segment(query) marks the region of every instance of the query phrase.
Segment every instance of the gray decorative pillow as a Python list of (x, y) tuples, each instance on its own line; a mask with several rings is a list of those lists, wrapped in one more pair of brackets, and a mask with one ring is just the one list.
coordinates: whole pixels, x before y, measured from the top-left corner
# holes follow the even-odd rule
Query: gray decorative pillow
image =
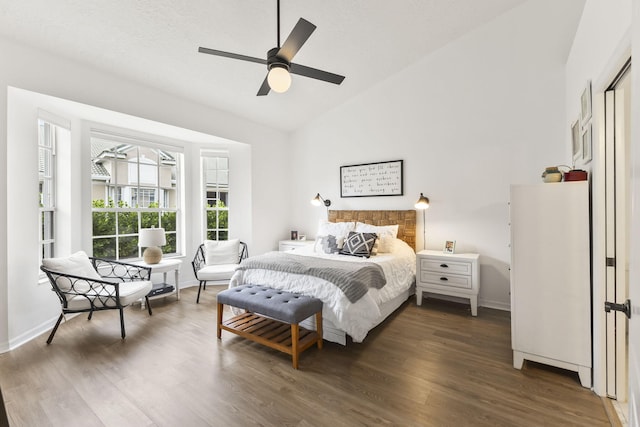
[(378, 235), (374, 233), (350, 232), (342, 248), (339, 253), (345, 255), (349, 255), (369, 258)]
[(330, 235), (325, 236), (321, 236), (321, 243), (322, 251), (327, 254), (338, 253), (340, 250), (336, 236)]

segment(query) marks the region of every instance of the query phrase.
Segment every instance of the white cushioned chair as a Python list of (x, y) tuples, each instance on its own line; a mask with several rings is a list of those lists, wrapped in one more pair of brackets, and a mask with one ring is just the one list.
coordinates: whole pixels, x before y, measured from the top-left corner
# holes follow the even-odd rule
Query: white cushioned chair
[(199, 282), (199, 286), (196, 303), (199, 303), (201, 291), (206, 288), (206, 283), (215, 284), (227, 284), (233, 275), (238, 264), (244, 259), (248, 257), (248, 251), (246, 243), (242, 242), (237, 239), (220, 241), (207, 240), (199, 246), (192, 262), (192, 266), (196, 277)]
[(59, 298), (62, 306), (62, 311), (46, 343), (51, 343), (59, 325), (65, 314), (72, 313), (89, 312), (88, 320), (91, 320), (94, 311), (116, 309), (120, 310), (121, 337), (125, 339), (125, 330), (123, 308), (145, 297), (150, 316), (151, 311), (147, 295), (151, 290), (153, 284), (150, 280), (151, 268), (111, 260), (89, 257), (85, 252), (81, 251), (66, 257), (43, 259), (40, 269), (46, 273), (53, 289)]

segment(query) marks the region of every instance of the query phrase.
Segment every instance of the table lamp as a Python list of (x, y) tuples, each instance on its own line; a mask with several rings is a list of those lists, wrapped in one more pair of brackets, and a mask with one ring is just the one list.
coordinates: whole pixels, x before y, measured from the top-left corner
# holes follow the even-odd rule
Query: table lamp
[(139, 239), (138, 246), (146, 248), (143, 253), (144, 262), (148, 264), (156, 264), (160, 262), (162, 258), (162, 251), (160, 247), (166, 245), (165, 228), (144, 228), (139, 230)]

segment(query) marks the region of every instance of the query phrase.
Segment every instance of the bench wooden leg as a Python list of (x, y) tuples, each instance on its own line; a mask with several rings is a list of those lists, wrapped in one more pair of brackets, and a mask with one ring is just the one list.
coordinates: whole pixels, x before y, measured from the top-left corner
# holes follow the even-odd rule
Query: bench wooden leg
[(298, 369), (299, 351), (299, 325), (296, 323), (292, 324), (291, 323), (292, 357), (293, 369)]
[(322, 350), (323, 344), (323, 331), (322, 324), (323, 326), (322, 317), (322, 311), (320, 311), (316, 313), (316, 329), (318, 336), (317, 347)]
[(222, 329), (221, 328), (223, 317), (223, 309), (224, 305), (218, 302), (217, 307), (217, 338), (221, 340), (221, 333)]

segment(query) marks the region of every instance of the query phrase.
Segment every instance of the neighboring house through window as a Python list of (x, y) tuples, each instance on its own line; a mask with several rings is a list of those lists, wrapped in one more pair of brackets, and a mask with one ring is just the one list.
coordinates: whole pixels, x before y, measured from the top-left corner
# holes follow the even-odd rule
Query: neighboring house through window
[(167, 244), (162, 249), (165, 254), (176, 254), (178, 246), (181, 187), (179, 180), (179, 167), (182, 154), (177, 151), (166, 150), (133, 138), (125, 138), (112, 135), (93, 133), (91, 139), (92, 203), (93, 227), (93, 256), (117, 259), (141, 257), (142, 248), (138, 248), (138, 233), (140, 228), (161, 227), (165, 229)]
[(209, 240), (229, 240), (229, 210), (228, 206), (229, 188), (229, 159), (227, 153), (209, 152), (202, 152), (203, 181), (206, 231), (205, 238)]

